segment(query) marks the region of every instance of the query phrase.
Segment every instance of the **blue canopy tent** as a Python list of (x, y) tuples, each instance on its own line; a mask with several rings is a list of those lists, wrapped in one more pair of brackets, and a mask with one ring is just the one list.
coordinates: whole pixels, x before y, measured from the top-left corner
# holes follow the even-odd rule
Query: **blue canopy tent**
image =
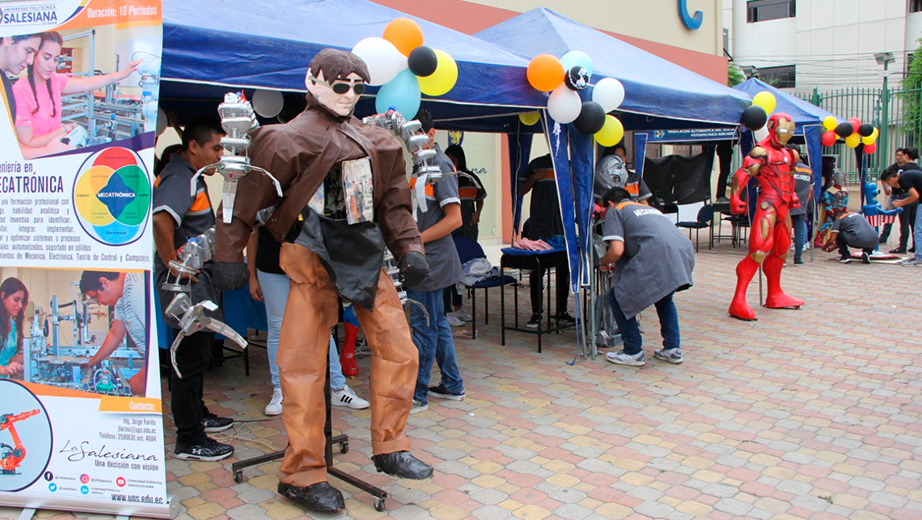
[[(522, 81), (529, 60), (506, 49), (367, 0), (277, 0), (254, 10), (252, 3), (241, 0), (199, 0), (184, 2), (171, 0), (164, 3), (163, 26), (164, 47), (160, 98), (164, 106), (181, 113), (182, 109), (206, 100), (217, 105), (227, 90), (244, 88), (305, 92), (304, 75), (308, 61), (321, 49), (330, 47), (349, 50), (363, 38), (382, 35), (385, 26), (397, 17), (413, 18), (422, 28), (427, 46), (447, 51), (456, 60), (459, 71), (458, 82), (450, 92), (437, 98), (423, 98), (423, 105), (440, 121), (473, 120), (517, 113), (546, 105), (546, 98)], [(370, 88), (357, 112), (370, 115), (374, 110), (372, 97), (378, 88)], [(490, 124), (477, 123), (478, 129), (489, 131), (502, 128), (499, 122)], [(456, 127), (472, 130), (469, 125), (455, 122)]]
[[(475, 36), (529, 57), (544, 53), (560, 57), (570, 51), (583, 51), (591, 57), (594, 69), (591, 84), (604, 77), (616, 78), (624, 85), (625, 99), (615, 114), (629, 130), (687, 129), (738, 126), (742, 111), (751, 104), (750, 97), (633, 46), (605, 33), (573, 21), (545, 8), (537, 8), (479, 32)], [(543, 120), (548, 131), (549, 145), (557, 173), (562, 216), (565, 223), (569, 222), (574, 210), (574, 201), (569, 195), (575, 195), (575, 220), (580, 230), (580, 259), (571, 247), (572, 288), (575, 292), (579, 283), (588, 284), (589, 266), (589, 244), (592, 204), (593, 138), (575, 131), (570, 124), (558, 131), (556, 123), (545, 114)], [(513, 171), (512, 186), (517, 186), (530, 154), (530, 141), (516, 135), (510, 142), (510, 153), (517, 162), (519, 169)], [(643, 168), (643, 147), (635, 150), (635, 164)], [(514, 193), (517, 215), (522, 198)], [(568, 244), (574, 238), (568, 230)], [(580, 265), (583, 269), (572, 269), (572, 265)], [(565, 185), (572, 178), (572, 186)]]
[[(822, 151), (821, 136), (823, 132), (822, 122), (829, 115), (841, 119), (836, 115), (763, 82), (756, 78), (751, 78), (737, 85), (733, 88), (754, 97), (758, 92), (767, 91), (774, 95), (776, 102), (775, 112), (783, 112), (791, 116), (796, 125), (795, 136), (803, 139), (807, 148), (807, 153), (814, 178), (814, 196), (817, 201), (823, 188), (822, 165)], [(754, 143), (752, 138), (744, 138), (741, 142), (741, 149), (744, 155), (748, 153)], [(744, 137), (752, 132), (744, 131)]]

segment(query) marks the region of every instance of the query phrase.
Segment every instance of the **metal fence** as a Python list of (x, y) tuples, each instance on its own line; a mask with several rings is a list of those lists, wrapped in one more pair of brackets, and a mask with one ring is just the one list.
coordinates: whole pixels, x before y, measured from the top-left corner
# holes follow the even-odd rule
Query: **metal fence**
[[(897, 147), (922, 147), (922, 117), (907, 117), (907, 111), (913, 107), (916, 112), (922, 111), (922, 89), (882, 88), (847, 88), (823, 92), (815, 90), (810, 94), (796, 94), (802, 99), (846, 119), (857, 116), (863, 122), (868, 122), (880, 129), (876, 152), (868, 157), (868, 172), (875, 175), (894, 161), (893, 155)], [(838, 166), (846, 175), (849, 181), (856, 183), (858, 177), (855, 152), (840, 141), (832, 147), (824, 147), (824, 154), (838, 154)]]

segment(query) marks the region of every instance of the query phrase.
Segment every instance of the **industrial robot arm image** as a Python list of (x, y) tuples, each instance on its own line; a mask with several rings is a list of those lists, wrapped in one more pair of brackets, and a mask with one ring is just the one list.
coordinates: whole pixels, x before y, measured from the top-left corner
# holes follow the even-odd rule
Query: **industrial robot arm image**
[(18, 414), (6, 414), (0, 415), (0, 431), (9, 430), (12, 440), (13, 446), (1, 443), (0, 444), (0, 474), (11, 475), (17, 474), (17, 469), (25, 457), (26, 451), (19, 435), (12, 423), (24, 420), (40, 413), (40, 410), (35, 409)]
[(218, 108), (222, 126), (226, 133), (221, 139), (221, 143), (224, 148), (224, 153), (220, 161), (202, 168), (192, 177), (190, 185), (192, 196), (196, 194), (198, 177), (204, 172), (213, 169), (224, 178), (222, 197), (222, 220), (226, 225), (232, 222), (238, 183), (239, 178), (253, 172), (265, 175), (274, 183), (278, 196), (283, 197), (282, 189), (278, 180), (266, 170), (250, 164), (250, 159), (246, 154), (251, 141), (248, 132), (259, 127), (254, 111), (249, 101), (241, 93), (232, 92), (225, 94), (224, 101)]

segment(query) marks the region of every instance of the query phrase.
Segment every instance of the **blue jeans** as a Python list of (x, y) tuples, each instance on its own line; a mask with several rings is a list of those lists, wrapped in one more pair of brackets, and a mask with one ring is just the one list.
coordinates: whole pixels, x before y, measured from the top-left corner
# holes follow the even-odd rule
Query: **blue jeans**
[[(276, 360), (278, 349), (278, 342), (290, 287), (288, 275), (269, 273), (257, 270), (257, 275), (264, 298), (267, 315), (268, 330), (267, 335), (267, 348), (272, 385), (275, 389), (280, 389), (279, 372)], [(329, 349), (329, 361), (330, 385), (332, 389), (342, 389), (346, 382), (342, 370), (336, 346), (331, 335)]]
[(427, 292), (407, 290), (408, 298), (422, 304), (428, 313), (428, 326), (425, 314), (417, 305), (410, 305), (410, 324), (413, 341), (419, 352), (419, 371), (413, 399), (425, 404), (429, 401), (427, 397), (433, 361), (437, 362), (441, 375), (441, 382), (447, 391), (454, 393), (461, 393), (464, 387), (457, 363), (451, 330), (444, 313), (443, 289)]
[(806, 239), (807, 230), (806, 215), (803, 214), (792, 217), (792, 222), (795, 241), (794, 239), (795, 247), (794, 260), (798, 262), (802, 260), (802, 253)]
[(915, 258), (922, 261), (922, 247), (920, 247), (920, 243), (922, 243), (922, 209), (917, 209), (915, 224), (915, 228), (913, 231), (913, 246), (915, 249)]
[[(671, 293), (654, 304), (659, 318), (663, 340), (664, 349), (680, 348), (680, 333), (678, 315), (673, 299), (674, 293)], [(642, 351), (642, 339), (636, 317), (627, 319), (616, 299), (614, 290), (611, 290), (609, 298), (615, 320), (619, 326), (624, 344), (624, 352), (630, 355), (636, 355)]]

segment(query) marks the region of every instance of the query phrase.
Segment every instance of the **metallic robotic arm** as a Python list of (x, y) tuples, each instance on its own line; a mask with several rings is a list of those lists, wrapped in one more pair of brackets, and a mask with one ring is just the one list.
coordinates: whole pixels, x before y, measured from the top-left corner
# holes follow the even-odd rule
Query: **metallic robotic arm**
[(204, 171), (214, 169), (225, 178), (222, 195), (222, 221), (226, 224), (231, 223), (239, 178), (251, 172), (260, 173), (270, 178), (274, 184), (280, 198), (283, 194), (279, 181), (266, 170), (250, 164), (250, 160), (246, 153), (251, 141), (248, 132), (259, 127), (253, 108), (242, 93), (230, 92), (225, 95), (224, 102), (219, 105), (218, 110), (223, 128), (227, 135), (220, 140), (225, 152), (220, 162), (203, 167), (192, 178), (190, 187), (193, 197), (197, 190), (197, 180)]
[(178, 377), (182, 377), (176, 361), (176, 352), (184, 337), (206, 329), (219, 333), (246, 349), (248, 342), (225, 323), (205, 315), (206, 311), (218, 310), (218, 305), (208, 299), (193, 305), (191, 301), (191, 276), (201, 270), (205, 263), (213, 258), (215, 243), (215, 230), (211, 228), (201, 235), (191, 238), (177, 252), (178, 261), (170, 261), (170, 272), (177, 272), (172, 282), (169, 273), (162, 286), (164, 290), (177, 293), (165, 311), (166, 315), (177, 320), (180, 325), (180, 331), (170, 348), (171, 362)]

